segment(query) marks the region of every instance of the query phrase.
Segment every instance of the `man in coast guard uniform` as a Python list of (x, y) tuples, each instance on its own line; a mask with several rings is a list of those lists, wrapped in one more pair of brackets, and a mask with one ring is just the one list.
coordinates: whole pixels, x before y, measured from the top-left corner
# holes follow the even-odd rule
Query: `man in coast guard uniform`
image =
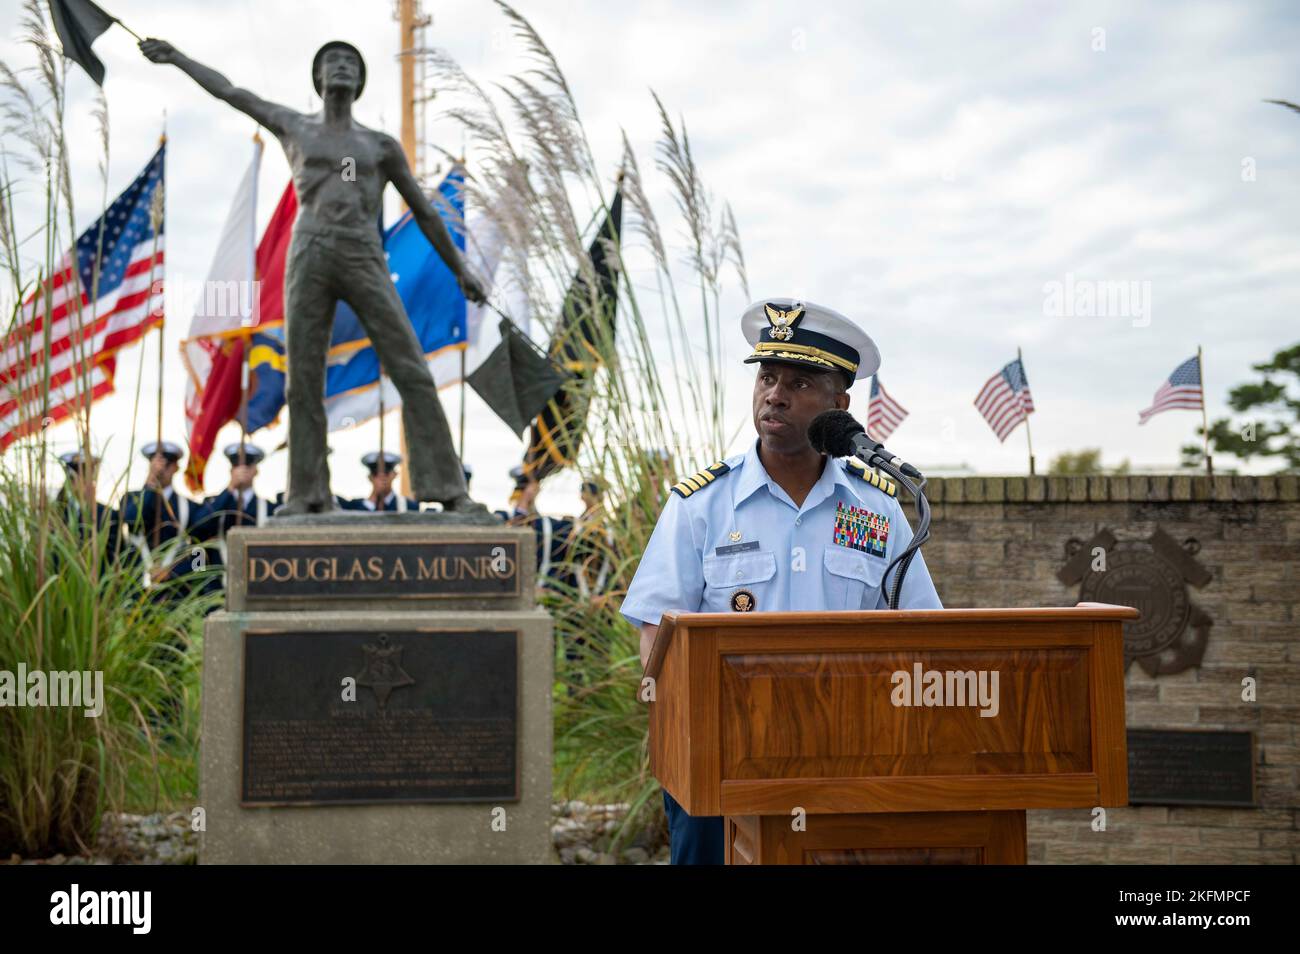
[(226, 546), (225, 537), (229, 530), (238, 526), (262, 526), (278, 509), (279, 504), (257, 495), (253, 487), (259, 464), (265, 457), (265, 453), (256, 445), (233, 443), (224, 448), (223, 453), (231, 463), (230, 486), (219, 494), (206, 499), (202, 505), (203, 513), (196, 523), (196, 534), (200, 539), (216, 538), (222, 562), (226, 561)]
[[(641, 655), (644, 666), (664, 611), (715, 612), (887, 609), (883, 576), (886, 567), (913, 537), (892, 482), (852, 459), (831, 459), (815, 451), (808, 441), (807, 427), (821, 411), (849, 408), (848, 387), (878, 370), (881, 357), (872, 339), (848, 318), (824, 306), (787, 299), (766, 299), (749, 306), (742, 318), (742, 330), (754, 350), (745, 363), (759, 363), (751, 401), (757, 438), (743, 453), (718, 462), (673, 486), (620, 610), (641, 632)], [(724, 857), (722, 818), (689, 816), (665, 790), (673, 864), (723, 864)], [(942, 608), (922, 555), (918, 552), (904, 581), (900, 608)]]
[(166, 441), (145, 443), (140, 452), (149, 462), (149, 472), (144, 489), (126, 492), (120, 505), (121, 520), (133, 543), (143, 558), (146, 572), (152, 582), (176, 578), (188, 572), (192, 564), (185, 542), (202, 515), (202, 508), (177, 492), (172, 484), (184, 451), (179, 445)]
[[(96, 489), (100, 457), (77, 450), (58, 455), (65, 472), (65, 482), (55, 498), (55, 506), (63, 511), (69, 527), (75, 531), (83, 542), (94, 532), (104, 535), (105, 543), (103, 553), (105, 560), (114, 560), (120, 555), (122, 544), (119, 518), (116, 511), (96, 500)], [(88, 503), (93, 503), (93, 517), (86, 512)]]
[(574, 585), (573, 579), (565, 570), (573, 521), (571, 517), (555, 517), (537, 512), (535, 500), (540, 488), (539, 482), (531, 478), (522, 465), (510, 468), (509, 475), (515, 483), (509, 499), (510, 511), (493, 511), (509, 526), (523, 526), (531, 528), (535, 532), (537, 560), (537, 587), (545, 587), (549, 582), (558, 581), (570, 586)]
[(361, 462), (368, 470), (372, 491), (369, 497), (338, 501), (342, 509), (353, 510), (396, 512), (419, 511), (419, 504), (412, 499), (402, 496), (393, 491), (395, 469), (402, 461), (401, 455), (391, 452), (372, 451), (362, 457)]

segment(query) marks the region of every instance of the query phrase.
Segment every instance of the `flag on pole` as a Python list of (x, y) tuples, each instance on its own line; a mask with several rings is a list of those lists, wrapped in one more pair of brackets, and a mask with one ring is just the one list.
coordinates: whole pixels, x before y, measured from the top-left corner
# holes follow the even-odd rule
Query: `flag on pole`
[[(516, 347), (519, 334), (530, 338), (531, 310), (526, 291), (526, 281), (520, 279), (516, 265), (505, 253), (506, 243), (499, 226), (490, 215), (478, 210), (468, 216), (465, 256), (476, 274), (484, 278), (491, 290), (491, 297), (503, 313), (509, 316), (508, 334), (504, 335), (499, 312), (487, 303), (467, 303), (466, 316), (465, 373), (466, 379), (491, 359), (499, 358), (502, 342), (507, 349)], [(447, 351), (429, 363), (440, 388), (459, 383), (461, 376), (460, 351)]]
[(528, 337), (511, 322), (503, 319), (497, 333), (499, 341), (493, 350), (466, 379), (468, 384), (511, 430), (516, 436), (520, 435), (538, 415), (544, 412), (547, 404), (570, 377), (555, 365)]
[(618, 294), (617, 289), (618, 245), (621, 227), (622, 186), (614, 196), (605, 220), (590, 247), (588, 270), (579, 270), (569, 288), (549, 350), (551, 359), (577, 377), (559, 390), (533, 422), (523, 467), (530, 479), (537, 481), (562, 468), (573, 464), (585, 429), (586, 405), (591, 379), (602, 360), (598, 346), (614, 337)]
[(250, 349), (248, 360), (250, 372), (246, 428), (249, 433), (275, 422), (285, 402), (287, 375), (286, 315), (284, 294), (288, 252), (298, 208), (295, 192), (291, 181), (287, 186), (264, 232), (258, 249), (257, 268), (262, 291), (258, 324), (253, 335), (244, 342)]
[(161, 266), (164, 261), (163, 220), (163, 188), (165, 147), (163, 143), (134, 182), (111, 203), (103, 217), (82, 234), (60, 262), (55, 274), (25, 299), (11, 331), (4, 336), (0, 360), (0, 451), (46, 424), (63, 420), (87, 403), (112, 392), (116, 351), (137, 341), (164, 320)]
[[(220, 429), (239, 415), (242, 369), (250, 336), (253, 344), (249, 362), (254, 382), (265, 380), (271, 388), (278, 374), (279, 392), (283, 394), (283, 362), (276, 368), (274, 359), (262, 367), (258, 367), (260, 328), (282, 326), (285, 259), (297, 208), (292, 182), (285, 189), (257, 246), (251, 267), (258, 289), (247, 325), (242, 318), (224, 329), (205, 315), (205, 326), (213, 329), (212, 334), (183, 341), (182, 355), (194, 392), (193, 401), (187, 396), (186, 412), (190, 451), (185, 474), (186, 484), (194, 493), (202, 490), (205, 470)], [(241, 203), (256, 203), (255, 175), (246, 192), (242, 183), (226, 225), (232, 241), (227, 252), (219, 250), (213, 265), (214, 273), (223, 261), (233, 270), (241, 259), (238, 235), (243, 226), (255, 220), (255, 212)], [(256, 390), (256, 383), (250, 383), (250, 394)]]
[(891, 397), (880, 382), (879, 375), (874, 375), (870, 391), (867, 427), (869, 434), (879, 441), (886, 441), (909, 412)]
[(255, 280), (257, 181), (262, 153), (260, 137), (254, 141), (254, 157), (238, 185), (186, 338), (180, 345), (182, 361), (188, 375), (185, 407), (187, 434), (193, 466), (196, 445), (201, 459), (193, 473), (201, 475), (215, 435), (210, 415), (216, 405), (238, 407), (239, 365), (225, 360), (236, 343), (228, 340), (256, 320)]
[(89, 0), (50, 0), (51, 15), (55, 32), (61, 43), (64, 56), (81, 66), (96, 84), (102, 88), (106, 68), (91, 49), (92, 43), (110, 27), (117, 19)]
[(1145, 424), (1151, 417), (1164, 411), (1178, 409), (1203, 410), (1203, 392), (1199, 356), (1193, 356), (1180, 364), (1161, 385), (1155, 394), (1151, 406), (1139, 412), (1139, 425)]
[(1019, 424), (1028, 420), (1028, 415), (1034, 411), (1034, 405), (1022, 363), (1019, 358), (1008, 364), (986, 382), (974, 403), (1000, 441), (1004, 442), (1008, 434)]

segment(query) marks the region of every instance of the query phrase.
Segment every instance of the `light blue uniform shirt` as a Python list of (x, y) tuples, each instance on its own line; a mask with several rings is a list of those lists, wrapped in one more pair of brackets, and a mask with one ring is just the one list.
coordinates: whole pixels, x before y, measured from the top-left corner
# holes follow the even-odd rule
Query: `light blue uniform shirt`
[[(746, 454), (725, 460), (731, 469), (686, 498), (670, 493), (619, 611), (635, 625), (658, 624), (664, 611), (732, 612), (732, 596), (740, 589), (752, 594), (755, 611), (814, 611), (888, 608), (880, 585), (887, 564), (912, 540), (912, 532), (898, 500), (853, 473), (844, 460), (830, 458), (800, 508), (760, 464), (757, 439)], [(889, 520), (883, 556), (835, 542), (837, 505)], [(922, 556), (918, 551), (905, 578), (899, 608), (943, 608)]]

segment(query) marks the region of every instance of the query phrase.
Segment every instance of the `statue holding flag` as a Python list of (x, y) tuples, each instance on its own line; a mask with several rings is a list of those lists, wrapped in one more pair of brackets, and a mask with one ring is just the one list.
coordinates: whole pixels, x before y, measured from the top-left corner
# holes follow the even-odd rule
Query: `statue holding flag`
[(442, 220), (417, 183), (399, 143), (389, 135), (362, 126), (352, 119), (352, 105), (365, 86), (365, 63), (356, 47), (341, 41), (328, 42), (315, 54), (312, 71), (315, 88), (325, 103), (321, 113), (309, 115), (264, 100), (236, 86), (221, 74), (183, 55), (165, 40), (145, 39), (139, 47), (152, 62), (174, 64), (208, 92), (250, 116), (279, 138), (290, 166), (300, 209), (292, 233), (285, 278), (285, 318), (288, 354), (289, 476), (283, 515), (334, 511), (326, 458), (325, 365), (336, 306), (341, 299), (355, 310), (385, 371), (402, 396), (410, 475), (417, 500), (440, 502), (447, 512), (486, 513), (486, 508), (470, 499), (452, 436), (421, 347), (391, 280), (378, 230), (384, 187), (391, 181), (410, 208), (417, 224), (458, 280), (467, 299), (482, 303), (486, 293), (468, 268)]

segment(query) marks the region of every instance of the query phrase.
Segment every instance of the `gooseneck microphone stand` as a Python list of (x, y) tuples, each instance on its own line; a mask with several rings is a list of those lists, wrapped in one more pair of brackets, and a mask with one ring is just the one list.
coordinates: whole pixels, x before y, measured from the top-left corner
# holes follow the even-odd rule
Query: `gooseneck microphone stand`
[(888, 584), (890, 571), (897, 567), (897, 573), (887, 593), (887, 604), (890, 609), (897, 609), (905, 576), (915, 556), (928, 538), (931, 519), (931, 507), (924, 493), (927, 480), (922, 474), (918, 482), (905, 475), (900, 468), (877, 454), (869, 455), (855, 454), (858, 458), (884, 472), (913, 496), (917, 515), (917, 524), (915, 532), (907, 547), (888, 564), (882, 578), (881, 587), (883, 592)]
[[(847, 411), (832, 409), (817, 415), (809, 425), (808, 436), (811, 445), (817, 452), (836, 457), (856, 457), (868, 466), (878, 468), (913, 495), (917, 513), (917, 527), (909, 544), (887, 565), (881, 581), (881, 591), (886, 597), (888, 608), (897, 610), (905, 575), (920, 548), (928, 539), (932, 510), (924, 494), (927, 479), (916, 468), (886, 450), (881, 443), (870, 439), (862, 426)], [(889, 575), (896, 567), (897, 572), (890, 586)]]

